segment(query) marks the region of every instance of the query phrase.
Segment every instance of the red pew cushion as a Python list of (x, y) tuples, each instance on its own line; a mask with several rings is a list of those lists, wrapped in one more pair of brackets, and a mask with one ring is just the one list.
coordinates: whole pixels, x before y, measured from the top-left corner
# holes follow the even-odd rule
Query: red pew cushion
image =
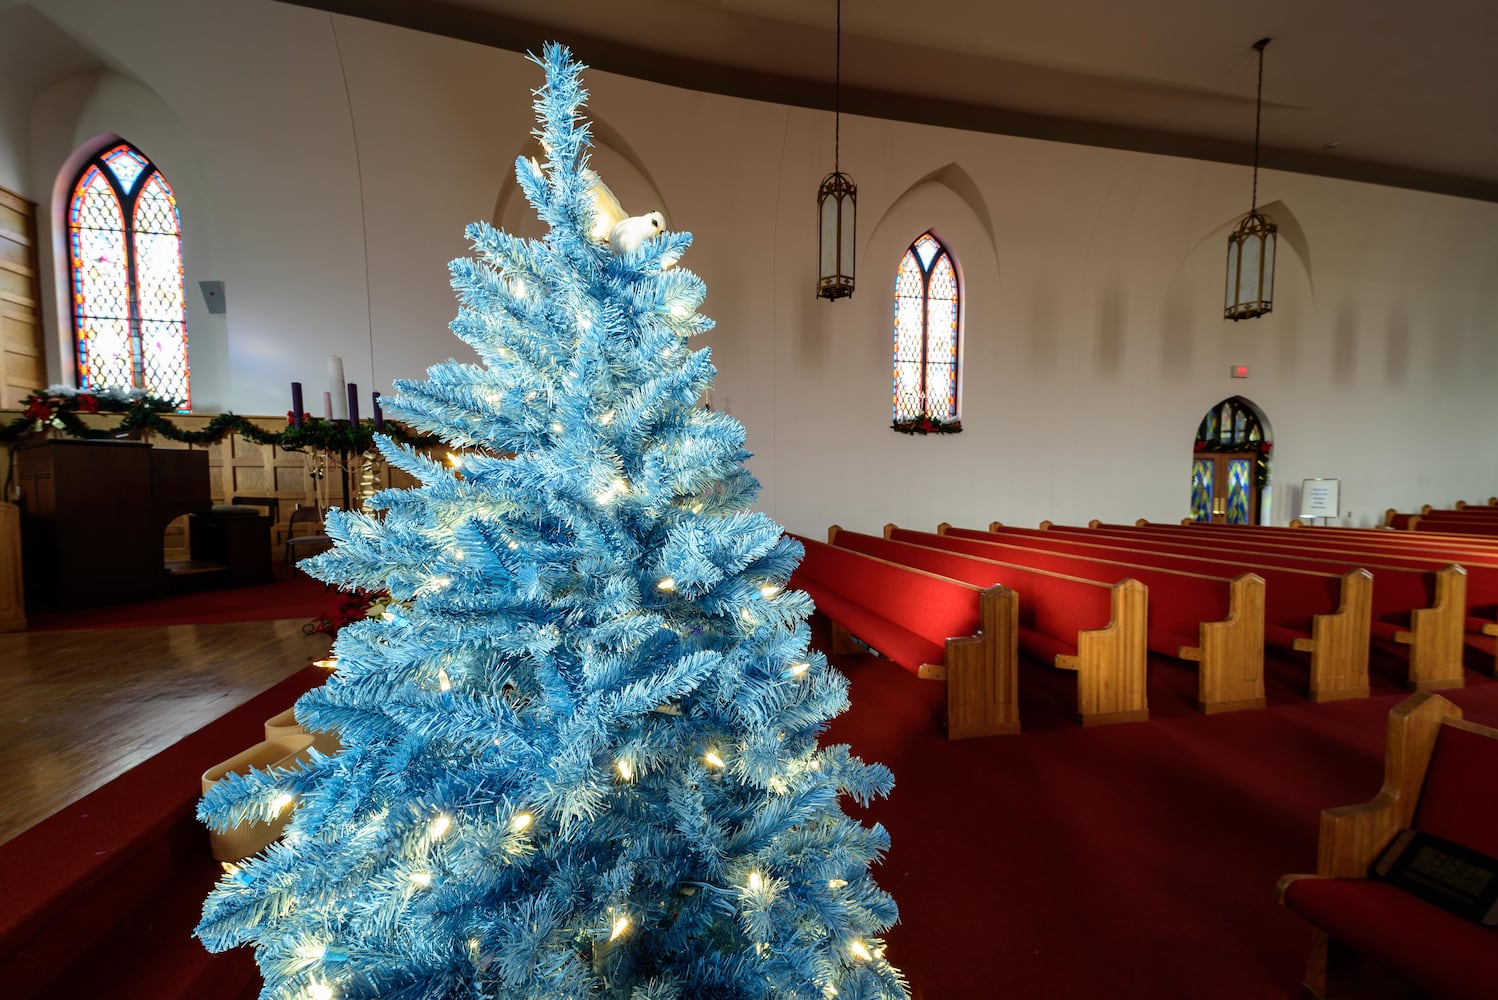
[(1498, 979), (1498, 929), (1487, 928), (1446, 911), (1386, 883), (1371, 880), (1306, 878), (1291, 882), (1284, 895), (1285, 905), (1354, 950), (1393, 971), (1434, 1000), (1492, 1000)]

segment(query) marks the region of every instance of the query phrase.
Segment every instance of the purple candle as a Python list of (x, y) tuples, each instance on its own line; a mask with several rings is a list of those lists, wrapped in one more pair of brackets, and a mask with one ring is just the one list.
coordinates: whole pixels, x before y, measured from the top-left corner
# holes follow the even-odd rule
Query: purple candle
[(303, 392), (302, 383), (293, 381), (291, 385), (291, 392), (292, 426), (298, 428), (302, 426), (303, 410)]
[(358, 388), (356, 383), (348, 382), (347, 387), (348, 415), (350, 425), (357, 425), (359, 421), (357, 396)]
[(380, 403), (381, 393), (378, 391), (372, 391), (372, 405), (374, 426), (376, 430), (383, 430), (384, 426), (384, 418), (382, 409)]

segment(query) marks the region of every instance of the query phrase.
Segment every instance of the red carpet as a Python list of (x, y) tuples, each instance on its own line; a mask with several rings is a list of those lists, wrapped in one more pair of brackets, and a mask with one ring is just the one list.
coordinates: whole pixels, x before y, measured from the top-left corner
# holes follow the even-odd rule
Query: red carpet
[[(865, 811), (890, 829), (893, 850), (876, 875), (901, 906), (902, 922), (889, 934), (890, 956), (909, 976), (916, 1000), (985, 1000), (998, 997), (1279, 1000), (1296, 996), (1310, 930), (1272, 900), (1278, 875), (1314, 869), (1319, 809), (1371, 799), (1381, 783), (1385, 717), (1405, 693), (1396, 682), (1399, 662), (1379, 655), (1372, 699), (1320, 705), (1304, 701), (1305, 669), (1291, 662), (1270, 664), (1267, 709), (1206, 717), (1194, 711), (1196, 671), (1168, 661), (1151, 664), (1151, 722), (1082, 729), (1073, 720), (1075, 677), (1031, 663), (1021, 669), (1022, 735), (948, 743), (938, 729), (945, 689), (870, 656), (840, 659), (852, 682), (853, 709), (833, 723), (827, 738), (892, 767), (898, 782), (892, 798)], [(191, 816), (201, 769), (256, 740), (260, 723), (321, 677), (304, 671), (0, 848), (0, 980), (14, 997), (105, 996), (122, 1000), (254, 997), (256, 977), (248, 951), (212, 957), (189, 935), (217, 866), (208, 858), (206, 834)], [(1475, 721), (1498, 724), (1498, 682), (1469, 669), (1466, 689), (1447, 693)]]
[[(1151, 722), (1084, 728), (1069, 720), (1076, 680), (1058, 671), (1026, 663), (1020, 676), (1023, 735), (951, 743), (937, 735), (945, 690), (877, 658), (851, 657), (840, 662), (852, 681), (853, 709), (833, 723), (827, 741), (850, 743), (861, 756), (888, 764), (897, 776), (893, 796), (863, 814), (889, 828), (893, 848), (876, 878), (900, 903), (902, 921), (888, 936), (890, 957), (910, 978), (916, 1000), (1103, 997), (1267, 1000), (1296, 997), (1311, 933), (1305, 924), (1273, 901), (1274, 882), (1285, 872), (1314, 871), (1319, 810), (1325, 807), (1367, 801), (1381, 786), (1386, 712), (1407, 694), (1392, 682), (1397, 664), (1381, 657), (1371, 699), (1319, 705), (1306, 702), (1290, 681), (1306, 672), (1290, 663), (1274, 664), (1267, 709), (1206, 717), (1194, 711), (1195, 671), (1167, 661), (1151, 662)], [(1498, 683), (1469, 669), (1466, 689), (1445, 693), (1475, 721), (1498, 725)]]
[(294, 618), (312, 619), (329, 612), (340, 596), (337, 591), (299, 571), (292, 572), (289, 579), (281, 579), (279, 569), (277, 581), (269, 584), (212, 590), (141, 602), (62, 611), (27, 610), (28, 631), (47, 631), (143, 627), (220, 622), (267, 621)]

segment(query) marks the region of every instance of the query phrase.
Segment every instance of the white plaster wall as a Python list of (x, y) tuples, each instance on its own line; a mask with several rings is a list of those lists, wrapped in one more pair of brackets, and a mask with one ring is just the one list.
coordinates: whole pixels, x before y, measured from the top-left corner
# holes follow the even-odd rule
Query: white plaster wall
[(25, 146), (19, 139), (25, 135), (28, 109), (26, 98), (30, 96), (16, 90), (0, 88), (0, 187), (27, 197), (24, 166), (22, 160)]
[[(629, 199), (652, 186), (697, 244), (682, 263), (706, 278), (716, 330), (704, 338), (721, 372), (713, 403), (745, 421), (766, 508), (792, 530), (818, 534), (834, 521), (864, 531), (899, 524), (1174, 519), (1186, 513), (1191, 439), (1203, 412), (1221, 398), (1242, 393), (1265, 412), (1274, 431), (1274, 519), (1290, 518), (1302, 477), (1339, 477), (1351, 523), (1372, 524), (1384, 510), (1498, 494), (1498, 395), (1489, 390), (1498, 361), (1498, 314), (1489, 291), (1498, 279), (1498, 205), (1290, 174), (1260, 173), (1261, 200), (1283, 225), (1274, 313), (1235, 325), (1220, 319), (1225, 235), (1246, 206), (1247, 171), (1240, 167), (865, 119), (842, 122), (842, 164), (859, 184), (858, 291), (850, 301), (815, 300), (815, 186), (830, 167), (831, 115), (672, 89), (591, 71), (592, 111), (636, 161)], [(319, 391), (327, 354), (342, 355), (349, 380), (380, 390), (449, 356), (472, 357), (445, 329), (455, 311), (444, 264), (464, 252), (463, 225), (515, 211), (502, 194), (533, 124), (528, 102), (541, 72), (519, 55), (261, 0), (39, 0), (38, 7), (103, 62), (153, 96), (129, 106), (157, 116), (163, 151), (139, 139), (183, 192), (190, 294), (201, 277), (227, 282), (221, 405), (247, 414), (284, 411), (292, 379)], [(930, 225), (953, 247), (965, 281), (962, 435), (911, 439), (888, 430), (892, 274), (907, 243)], [(84, 136), (124, 111), (99, 99), (68, 103), (44, 94), (33, 104), (25, 160), (49, 185), (68, 155), (59, 136)], [(1247, 382), (1229, 378), (1231, 364), (1250, 365)], [(18, 140), (0, 119), (0, 147)]]

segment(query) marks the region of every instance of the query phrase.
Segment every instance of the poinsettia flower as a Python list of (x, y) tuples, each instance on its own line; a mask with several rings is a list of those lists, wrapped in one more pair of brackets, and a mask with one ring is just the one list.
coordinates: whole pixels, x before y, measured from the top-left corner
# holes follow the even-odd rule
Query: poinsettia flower
[(77, 407), (83, 412), (96, 415), (99, 411), (99, 405), (96, 397), (89, 394), (81, 394), (76, 397)]

